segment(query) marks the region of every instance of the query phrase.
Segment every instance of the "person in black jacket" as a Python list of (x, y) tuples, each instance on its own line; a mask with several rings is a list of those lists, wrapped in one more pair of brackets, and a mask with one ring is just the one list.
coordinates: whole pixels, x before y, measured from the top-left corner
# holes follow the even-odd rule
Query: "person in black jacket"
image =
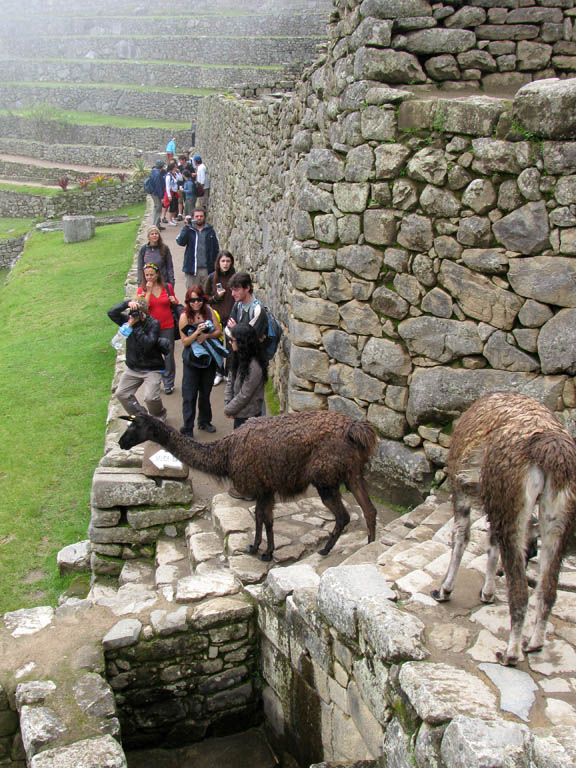
[(151, 172), (150, 176), (152, 187), (153, 212), (153, 223), (160, 231), (166, 228), (161, 226), (162, 203), (164, 194), (165, 184), (164, 180), (166, 163), (161, 160), (157, 160)]
[(200, 208), (195, 208), (192, 217), (187, 216), (183, 227), (176, 240), (177, 244), (185, 247), (183, 266), (183, 271), (186, 277), (186, 289), (194, 285), (204, 285), (210, 273), (214, 272), (215, 263), (219, 250), (218, 239), (212, 225), (205, 223), (206, 212)]
[(120, 326), (128, 322), (132, 330), (126, 341), (126, 369), (121, 377), (116, 390), (116, 396), (128, 414), (132, 415), (144, 409), (135, 396), (136, 391), (143, 385), (143, 401), (149, 413), (159, 418), (165, 418), (166, 412), (161, 397), (162, 373), (164, 369), (164, 360), (160, 338), (160, 322), (147, 314), (147, 302), (138, 296), (134, 301), (138, 303), (139, 309), (129, 311), (129, 301), (124, 301), (114, 306), (107, 312), (110, 319)]

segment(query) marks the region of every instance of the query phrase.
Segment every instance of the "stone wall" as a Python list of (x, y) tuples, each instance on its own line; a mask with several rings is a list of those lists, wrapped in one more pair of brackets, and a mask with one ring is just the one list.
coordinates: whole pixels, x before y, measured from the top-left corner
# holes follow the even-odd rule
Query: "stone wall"
[(55, 85), (12, 84), (3, 82), (0, 86), (0, 108), (12, 110), (26, 109), (40, 103), (47, 103), (59, 109), (68, 110), (88, 111), (103, 114), (136, 117), (145, 117), (157, 120), (187, 121), (196, 113), (199, 96), (186, 93), (169, 93), (155, 90), (152, 97), (151, 91), (115, 87), (93, 87), (89, 85), (78, 85), (74, 87), (59, 87)]
[(136, 635), (131, 642), (118, 647), (114, 630), (104, 640), (107, 678), (115, 693), (124, 749), (147, 748), (151, 743), (156, 747), (172, 747), (203, 740), (206, 736), (217, 736), (248, 729), (260, 720), (259, 690), (256, 684), (257, 646), (255, 608), (247, 597), (237, 596), (233, 598), (217, 598), (205, 601), (193, 609), (189, 618), (187, 606), (181, 605), (170, 612), (159, 610), (151, 613), (151, 632)]
[(105, 184), (86, 191), (80, 190), (71, 190), (51, 197), (38, 195), (31, 195), (12, 190), (0, 190), (0, 216), (8, 217), (13, 216), (24, 218), (37, 217), (49, 219), (66, 215), (98, 213), (112, 210), (144, 200), (146, 196), (142, 180), (131, 182)]
[(20, 236), (22, 237), (0, 239), (0, 268), (10, 267), (17, 259), (23, 251), (25, 242), (25, 236)]
[(65, 122), (28, 119), (7, 115), (0, 115), (0, 133), (3, 137), (16, 136), (19, 140), (24, 139), (58, 145), (69, 144), (103, 145), (123, 148), (134, 147), (153, 149), (163, 152), (171, 133), (175, 137), (178, 150), (190, 147), (190, 131), (180, 131), (170, 132), (163, 128), (130, 128), (102, 125), (75, 124)]
[[(162, 37), (161, 45), (158, 44), (158, 34), (151, 35), (149, 28), (145, 36), (135, 36), (133, 32), (123, 37), (91, 36), (40, 37), (35, 40), (32, 49), (26, 52), (28, 57), (45, 58), (82, 59), (86, 58), (159, 61), (165, 60), (221, 66), (222, 62), (240, 67), (267, 66), (313, 60), (317, 44), (322, 38), (301, 35), (290, 37), (278, 29), (276, 37), (256, 36), (251, 31), (246, 37), (235, 31), (234, 36), (214, 36), (214, 29), (206, 36), (189, 35), (173, 28), (172, 32)], [(25, 49), (21, 35), (3, 39), (5, 53), (17, 58)]]
[(153, 64), (129, 61), (101, 61), (88, 59), (55, 61), (23, 59), (0, 60), (0, 79), (5, 82), (50, 83), (91, 84), (124, 83), (131, 85), (145, 85), (153, 88), (160, 87), (204, 88), (225, 90), (234, 84), (252, 81), (259, 82), (264, 85), (277, 78), (283, 68), (279, 67), (264, 69), (248, 66), (214, 66), (208, 67), (196, 66), (184, 63), (157, 63)]
[[(257, 278), (258, 288), (289, 330), (274, 366), (283, 404), (291, 409), (330, 408), (373, 422), (381, 437), (371, 477), (383, 494), (401, 503), (417, 502), (433, 480), (442, 481), (452, 420), (484, 391), (507, 388), (531, 394), (559, 412), (572, 429), (576, 399), (572, 379), (576, 366), (573, 339), (575, 317), (576, 194), (575, 126), (576, 80), (537, 80), (520, 90), (513, 101), (483, 96), (452, 98), (387, 85), (387, 56), (412, 65), (416, 55), (403, 50), (387, 35), (410, 21), (383, 18), (396, 4), (366, 1), (340, 3), (327, 55), (307, 71), (297, 94), (248, 101), (210, 98), (199, 122), (199, 138), (213, 175), (213, 222), (221, 238)], [(438, 22), (427, 2), (401, 4), (422, 12), (414, 24)], [(420, 56), (424, 72), (428, 58)]]
[[(217, 27), (219, 36), (283, 35), (287, 36), (304, 34), (325, 36), (328, 17), (332, 6), (331, 0), (323, 0), (319, 9), (300, 8), (294, 11), (286, 10), (286, 6), (266, 12), (262, 6), (254, 13), (246, 15), (217, 16)], [(87, 15), (79, 17), (67, 16), (31, 16), (26, 18), (27, 27), (31, 34), (54, 35), (150, 35), (151, 19), (140, 16), (107, 16), (100, 14), (91, 17)], [(179, 33), (191, 36), (209, 36), (214, 34), (215, 28), (214, 8), (210, 6), (208, 14), (196, 11), (191, 15), (179, 14), (177, 27)], [(175, 33), (174, 18), (155, 16), (153, 21), (155, 34), (162, 37)], [(4, 19), (3, 36), (10, 37), (18, 34), (22, 28), (22, 17)]]
[[(112, 146), (80, 144), (76, 145), (68, 144), (47, 144), (41, 141), (23, 140), (15, 138), (0, 138), (0, 152), (4, 154), (20, 155), (26, 157), (37, 158), (57, 163), (131, 169), (140, 158), (144, 162), (146, 167), (152, 167), (161, 150), (164, 155), (162, 146), (155, 151), (145, 151), (136, 148), (116, 147)], [(186, 144), (180, 145), (187, 148)]]

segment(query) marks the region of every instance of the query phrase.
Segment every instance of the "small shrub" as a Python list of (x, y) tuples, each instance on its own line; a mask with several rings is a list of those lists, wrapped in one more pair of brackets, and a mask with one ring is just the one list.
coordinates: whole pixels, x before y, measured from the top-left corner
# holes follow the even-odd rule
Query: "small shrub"
[(69, 183), (70, 180), (68, 176), (63, 176), (58, 179), (58, 183), (62, 190), (65, 191), (67, 190)]
[(117, 176), (120, 181), (120, 182), (124, 183), (125, 182), (127, 178), (127, 174), (125, 173), (117, 173)]
[(84, 190), (86, 190), (88, 186), (89, 186), (91, 182), (89, 178), (85, 178), (87, 179), (80, 179), (78, 182), (79, 186)]

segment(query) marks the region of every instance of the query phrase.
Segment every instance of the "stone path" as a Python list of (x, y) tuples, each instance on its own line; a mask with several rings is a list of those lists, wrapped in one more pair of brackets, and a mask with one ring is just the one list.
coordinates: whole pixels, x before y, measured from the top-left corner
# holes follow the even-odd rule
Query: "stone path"
[(110, 167), (96, 166), (59, 162), (53, 162), (33, 157), (7, 154), (0, 153), (0, 161), (12, 163), (17, 163), (32, 166), (50, 168), (55, 168), (80, 172), (85, 173), (95, 173), (114, 174), (123, 172), (127, 173), (132, 169)]

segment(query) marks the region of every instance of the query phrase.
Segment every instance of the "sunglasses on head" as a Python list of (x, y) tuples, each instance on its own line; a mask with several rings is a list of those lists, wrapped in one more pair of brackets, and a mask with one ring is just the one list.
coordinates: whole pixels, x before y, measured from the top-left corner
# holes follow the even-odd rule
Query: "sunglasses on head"
[(144, 265), (144, 269), (152, 269), (156, 271), (157, 272), (159, 272), (159, 268), (156, 264), (152, 263), (148, 263)]

